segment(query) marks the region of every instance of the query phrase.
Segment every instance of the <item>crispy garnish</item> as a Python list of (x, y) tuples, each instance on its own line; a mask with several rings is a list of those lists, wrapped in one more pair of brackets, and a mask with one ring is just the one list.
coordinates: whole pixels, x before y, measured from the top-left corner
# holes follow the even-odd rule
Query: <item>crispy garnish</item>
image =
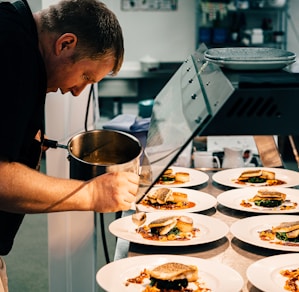
[(299, 268), (291, 270), (284, 270), (280, 271), (280, 274), (283, 276), (288, 278), (285, 283), (284, 289), (288, 291), (295, 292), (299, 292)]

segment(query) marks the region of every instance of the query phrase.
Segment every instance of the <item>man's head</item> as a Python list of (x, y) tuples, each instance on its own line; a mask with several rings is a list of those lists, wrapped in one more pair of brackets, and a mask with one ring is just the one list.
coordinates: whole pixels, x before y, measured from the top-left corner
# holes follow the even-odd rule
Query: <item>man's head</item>
[(63, 93), (70, 91), (75, 95), (79, 94), (87, 84), (98, 82), (100, 80), (109, 73), (115, 75), (119, 71), (123, 61), (124, 53), (122, 30), (116, 17), (104, 4), (96, 0), (62, 0), (59, 3), (41, 11), (35, 15), (38, 30), (41, 53), (45, 62), (48, 78), (48, 91), (56, 91), (59, 87)]

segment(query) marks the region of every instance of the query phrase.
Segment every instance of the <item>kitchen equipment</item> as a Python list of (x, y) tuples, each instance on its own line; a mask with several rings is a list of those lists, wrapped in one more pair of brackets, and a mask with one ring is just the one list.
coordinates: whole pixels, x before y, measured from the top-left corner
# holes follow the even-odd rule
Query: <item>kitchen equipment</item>
[(70, 139), (67, 146), (57, 143), (57, 141), (49, 140), (45, 139), (44, 144), (46, 146), (54, 148), (60, 147), (61, 148), (68, 149), (69, 154), (68, 158), (70, 162), (70, 177), (77, 179), (88, 180), (101, 174), (108, 172), (127, 171), (137, 173), (139, 173), (140, 159), (142, 152), (142, 147), (138, 139), (132, 135), (120, 131), (110, 130), (90, 130), (92, 131), (81, 132)]
[(204, 57), (215, 60), (232, 61), (241, 61), (245, 62), (250, 61), (250, 62), (255, 61), (280, 61), (293, 60), (297, 57), (295, 53), (280, 49), (276, 48), (256, 47), (229, 47), (227, 48), (215, 48), (209, 49), (204, 52)]
[(251, 47), (249, 48), (238, 47), (234, 48), (218, 48), (208, 49), (204, 54), (205, 60), (216, 64), (223, 67), (234, 70), (274, 70), (281, 69), (295, 62), (296, 60), (296, 54), (291, 52), (280, 49), (275, 48)]
[(214, 63), (222, 67), (233, 70), (251, 70), (255, 71), (260, 70), (264, 71), (273, 70), (277, 70), (285, 68), (286, 66), (290, 65), (296, 61), (294, 60), (290, 60), (280, 61), (276, 60), (272, 61), (245, 61), (247, 62), (241, 61), (230, 61), (218, 60), (210, 59), (206, 58), (207, 61)]
[(224, 147), (224, 156), (222, 166), (224, 168), (234, 168), (243, 167), (247, 166), (250, 162), (252, 158), (252, 154), (251, 151), (249, 156), (245, 161), (243, 157), (244, 156), (244, 152), (243, 149), (235, 147)]
[[(205, 55), (208, 49), (203, 43), (197, 51), (188, 57), (155, 99), (145, 150), (147, 157), (147, 165), (141, 167), (141, 175), (144, 179), (139, 189), (137, 204), (155, 183), (163, 172), (174, 162), (196, 135), (204, 136), (219, 135), (279, 135), (299, 134), (299, 129), (294, 121), (299, 107), (299, 75), (285, 70), (265, 71), (246, 70), (238, 71), (226, 70), (211, 62), (206, 62)], [(294, 58), (294, 53), (283, 53), (282, 58)], [(281, 55), (274, 56), (268, 56), (280, 61)], [(231, 58), (230, 54), (224, 54), (222, 58)]]
[(253, 137), (258, 150), (259, 156), (259, 157), (263, 163), (264, 168), (265, 167), (283, 167), (283, 163), (282, 158), (278, 150), (277, 141), (275, 140), (273, 136), (265, 135), (258, 135)]
[(94, 130), (92, 131), (82, 132), (73, 137), (68, 143), (68, 147), (70, 164), (70, 177), (87, 180), (101, 174), (108, 172), (127, 171), (137, 173), (139, 173), (140, 159), (142, 152), (142, 148), (138, 139), (131, 135), (123, 132), (104, 130)]
[(287, 1), (285, 0), (267, 0), (267, 3), (269, 7), (271, 7), (280, 8), (285, 6)]
[(141, 59), (140, 60), (141, 69), (145, 72), (157, 70), (159, 68), (160, 64), (158, 60), (148, 55), (147, 55)]
[(235, 3), (236, 1), (236, 5), (237, 9), (247, 9), (249, 8), (249, 4), (250, 4), (248, 0), (236, 0)]
[(216, 168), (220, 168), (220, 161), (218, 157), (214, 155), (213, 154), (212, 152), (204, 151), (194, 151), (193, 154), (194, 167), (197, 168), (214, 168), (214, 163), (216, 164)]
[(250, 7), (253, 8), (263, 8), (265, 6), (266, 0), (253, 0), (251, 1), (250, 2)]
[(145, 99), (147, 100), (142, 100), (138, 102), (138, 116), (142, 117), (143, 118), (150, 118), (152, 113), (153, 103), (154, 105), (154, 99)]

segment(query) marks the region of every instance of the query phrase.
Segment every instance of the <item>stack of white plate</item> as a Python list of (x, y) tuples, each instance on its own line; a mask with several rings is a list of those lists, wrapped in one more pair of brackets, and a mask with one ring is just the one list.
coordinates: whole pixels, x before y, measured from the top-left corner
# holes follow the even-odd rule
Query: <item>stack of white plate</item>
[(295, 62), (296, 60), (296, 54), (285, 50), (274, 48), (248, 47), (234, 47), (230, 48), (213, 48), (206, 51), (204, 56), (207, 61), (211, 62), (223, 67), (234, 70), (274, 70), (281, 69)]

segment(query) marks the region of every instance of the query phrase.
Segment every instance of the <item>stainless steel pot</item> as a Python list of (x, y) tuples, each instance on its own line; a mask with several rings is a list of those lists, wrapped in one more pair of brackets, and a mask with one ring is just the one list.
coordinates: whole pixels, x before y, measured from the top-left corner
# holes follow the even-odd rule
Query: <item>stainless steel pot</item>
[(127, 171), (137, 173), (139, 172), (140, 160), (142, 152), (142, 146), (137, 138), (129, 134), (120, 131), (110, 130), (92, 130), (84, 132), (78, 134), (69, 140), (67, 147), (69, 152), (70, 170), (70, 178), (88, 180), (101, 174), (108, 172), (114, 172)]

